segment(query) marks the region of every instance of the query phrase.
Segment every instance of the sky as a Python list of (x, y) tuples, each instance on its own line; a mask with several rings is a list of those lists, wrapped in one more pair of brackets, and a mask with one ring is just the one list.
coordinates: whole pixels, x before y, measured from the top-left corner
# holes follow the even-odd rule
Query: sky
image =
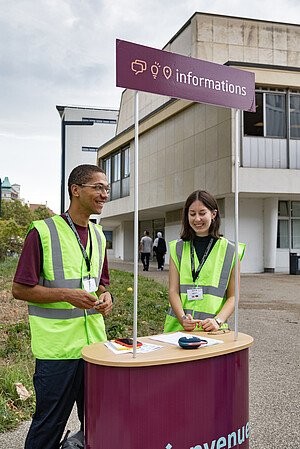
[(0, 177), (3, 181), (6, 175), (12, 183), (21, 185), (21, 197), (31, 203), (45, 204), (58, 214), (60, 210), (61, 155), (61, 120), (55, 105), (90, 106), (100, 108), (119, 108), (122, 89), (116, 87), (115, 64), (115, 47), (117, 38), (160, 49), (168, 42), (196, 11), (200, 12), (299, 24), (300, 12), (300, 0), (194, 0), (20, 0), (0, 0)]

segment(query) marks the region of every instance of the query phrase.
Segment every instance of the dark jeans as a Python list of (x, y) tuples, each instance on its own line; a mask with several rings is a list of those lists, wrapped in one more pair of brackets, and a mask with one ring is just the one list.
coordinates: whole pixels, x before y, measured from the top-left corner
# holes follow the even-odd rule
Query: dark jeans
[(145, 271), (148, 271), (149, 265), (150, 253), (143, 253), (142, 251), (141, 256), (141, 260)]
[(84, 362), (82, 359), (70, 360), (44, 360), (36, 359), (36, 368), (33, 380), (36, 393), (36, 408), (26, 440), (25, 445), (25, 449), (58, 449), (59, 443), (61, 439), (67, 422), (75, 402), (77, 403), (78, 415), (81, 425), (81, 430), (85, 429), (84, 428)]
[(157, 259), (158, 269), (159, 269), (163, 268), (164, 264), (164, 254), (162, 253), (158, 253), (157, 251), (156, 255)]

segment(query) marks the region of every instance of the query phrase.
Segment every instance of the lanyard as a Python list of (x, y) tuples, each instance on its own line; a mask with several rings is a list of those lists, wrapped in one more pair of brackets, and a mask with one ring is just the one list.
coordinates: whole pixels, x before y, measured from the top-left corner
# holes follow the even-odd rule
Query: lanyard
[(90, 270), (91, 262), (90, 262), (92, 254), (92, 242), (90, 230), (89, 226), (88, 225), (88, 229), (90, 240), (90, 254), (88, 258), (88, 256), (84, 247), (85, 246), (83, 246), (78, 233), (74, 224), (68, 212), (65, 212), (66, 217), (70, 226), (76, 237), (79, 245), (81, 249), (87, 268), (88, 273), (90, 273)]
[(199, 264), (199, 265), (196, 272), (195, 271), (194, 249), (193, 240), (191, 240), (190, 248), (191, 250), (191, 264), (193, 280), (194, 284), (199, 275), (200, 271), (204, 264), (208, 256), (210, 250), (212, 246), (214, 240), (211, 236), (211, 238), (207, 246), (200, 263)]

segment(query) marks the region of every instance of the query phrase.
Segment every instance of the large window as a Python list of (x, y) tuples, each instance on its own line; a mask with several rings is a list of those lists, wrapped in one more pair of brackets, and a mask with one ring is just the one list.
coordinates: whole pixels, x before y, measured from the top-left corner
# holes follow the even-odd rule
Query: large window
[[(256, 113), (244, 112), (244, 136), (256, 136), (276, 138), (286, 138), (288, 126), (289, 126), (290, 138), (295, 139), (300, 139), (300, 94), (288, 91), (289, 90), (273, 91), (269, 90), (265, 91), (262, 89), (256, 92), (255, 96), (256, 102)], [(289, 101), (289, 115), (288, 117), (286, 105)]]
[(111, 186), (111, 191), (110, 200), (112, 200), (130, 195), (130, 149), (131, 148), (127, 147), (109, 155), (107, 158), (102, 159), (101, 163), (102, 167), (105, 171), (108, 181)]
[(278, 221), (277, 244), (277, 248), (283, 248), (300, 249), (300, 201), (279, 201), (278, 206)]

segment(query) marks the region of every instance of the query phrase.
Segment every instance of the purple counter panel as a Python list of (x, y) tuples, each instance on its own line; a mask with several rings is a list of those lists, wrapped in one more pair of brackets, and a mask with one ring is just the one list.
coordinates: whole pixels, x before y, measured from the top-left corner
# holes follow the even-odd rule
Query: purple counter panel
[(109, 367), (86, 363), (86, 449), (227, 449), (231, 448), (249, 449), (249, 425), (248, 413), (249, 405), (248, 386), (248, 348), (240, 351), (216, 357), (188, 362), (156, 366), (133, 368)]

